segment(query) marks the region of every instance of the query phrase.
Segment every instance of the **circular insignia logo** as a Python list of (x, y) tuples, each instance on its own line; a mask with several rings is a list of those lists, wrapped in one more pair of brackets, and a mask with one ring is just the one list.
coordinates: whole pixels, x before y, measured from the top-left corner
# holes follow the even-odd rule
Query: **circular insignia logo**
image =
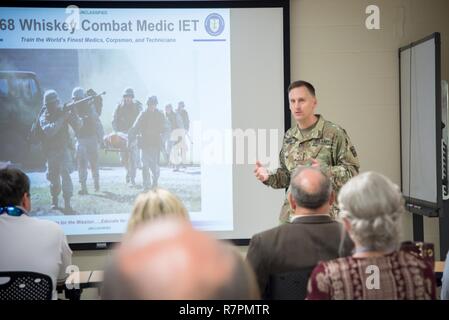
[(225, 24), (223, 19), (222, 16), (216, 13), (211, 13), (206, 17), (205, 22), (205, 28), (208, 34), (212, 36), (217, 36), (221, 34), (223, 32)]

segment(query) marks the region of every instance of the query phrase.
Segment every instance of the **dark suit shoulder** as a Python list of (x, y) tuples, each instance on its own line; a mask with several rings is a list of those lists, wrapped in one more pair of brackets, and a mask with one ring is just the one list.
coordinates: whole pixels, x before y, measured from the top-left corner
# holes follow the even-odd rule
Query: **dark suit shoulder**
[(277, 226), (272, 228), (258, 233), (254, 235), (253, 235), (252, 239), (258, 238), (256, 239), (261, 240), (273, 237), (275, 234), (279, 233), (282, 228), (288, 224), (282, 224), (284, 225)]

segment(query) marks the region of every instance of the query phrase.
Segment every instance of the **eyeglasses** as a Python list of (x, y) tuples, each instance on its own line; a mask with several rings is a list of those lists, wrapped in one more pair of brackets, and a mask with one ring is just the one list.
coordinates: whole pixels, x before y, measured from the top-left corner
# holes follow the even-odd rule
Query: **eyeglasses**
[(26, 212), (22, 209), (18, 207), (12, 206), (6, 206), (4, 207), (0, 207), (0, 214), (6, 213), (11, 216), (19, 216), (25, 213)]

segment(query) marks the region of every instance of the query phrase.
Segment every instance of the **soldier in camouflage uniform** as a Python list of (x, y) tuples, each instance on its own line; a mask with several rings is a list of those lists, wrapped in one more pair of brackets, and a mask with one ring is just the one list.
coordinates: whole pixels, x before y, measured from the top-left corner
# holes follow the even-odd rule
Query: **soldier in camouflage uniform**
[[(158, 101), (157, 96), (149, 96), (146, 103), (147, 106), (145, 110), (139, 114), (133, 126), (129, 131), (129, 141), (132, 142), (138, 135), (140, 138), (138, 145), (141, 150), (142, 170), (142, 180), (144, 189), (156, 188), (158, 185), (158, 181), (160, 173), (159, 163), (161, 150), (162, 134), (164, 131), (165, 117), (161, 111), (157, 109)], [(151, 170), (152, 176), (152, 180), (150, 177), (149, 170)]]
[[(77, 159), (79, 179), (81, 188), (77, 194), (84, 195), (88, 194), (87, 186), (88, 164), (90, 165), (95, 191), (98, 192), (100, 187), (99, 180), (98, 155), (98, 149), (103, 143), (104, 130), (94, 105), (92, 102), (85, 102), (80, 104), (76, 108), (77, 114), (81, 121), (81, 125), (80, 129), (76, 131), (77, 143)], [(72, 98), (74, 103), (87, 97), (86, 93), (82, 87), (76, 87), (72, 92)]]
[(173, 154), (172, 161), (175, 166), (174, 171), (178, 171), (182, 168), (186, 168), (188, 146), (186, 142), (186, 137), (188, 136), (188, 132), (190, 127), (190, 121), (188, 113), (185, 109), (185, 104), (182, 100), (178, 103), (178, 107), (176, 111), (176, 115), (180, 120), (181, 125), (178, 128), (178, 141), (174, 142), (173, 149)]
[(70, 160), (69, 149), (70, 138), (69, 133), (69, 124), (75, 131), (79, 130), (81, 124), (79, 119), (74, 112), (66, 108), (61, 108), (60, 101), (57, 93), (53, 90), (47, 90), (44, 95), (44, 105), (39, 120), (39, 124), (43, 132), (42, 143), (43, 151), (46, 157), (47, 163), (47, 179), (50, 183), (50, 191), (52, 199), (52, 210), (59, 210), (58, 197), (62, 190), (65, 205), (63, 211), (67, 214), (75, 213), (71, 207), (70, 202), (73, 193), (73, 184), (70, 176), (69, 163)]
[[(112, 124), (113, 130), (117, 132), (122, 132), (128, 134), (129, 129), (132, 127), (137, 117), (142, 110), (142, 104), (138, 101), (134, 99), (134, 91), (131, 87), (124, 90), (122, 102), (115, 108)], [(127, 150), (120, 152), (120, 157), (121, 163), (126, 167), (126, 182), (134, 186), (135, 182), (136, 171), (139, 159), (138, 158), (138, 152), (137, 143), (129, 144)]]
[[(285, 188), (289, 187), (291, 173), (300, 165), (318, 167), (330, 177), (334, 191), (338, 193), (343, 184), (359, 172), (359, 163), (356, 151), (344, 129), (337, 125), (324, 119), (321, 115), (313, 113), (316, 106), (315, 89), (310, 83), (303, 81), (295, 81), (289, 87), (289, 94), (290, 108), (297, 125), (289, 129), (285, 134), (280, 155), (280, 167), (274, 172), (270, 172), (257, 161), (255, 171), (256, 177), (265, 184), (274, 188)], [(290, 217), (290, 207), (286, 198), (281, 209), (280, 222), (288, 222)], [(338, 209), (335, 203), (331, 210), (331, 216), (337, 217)]]

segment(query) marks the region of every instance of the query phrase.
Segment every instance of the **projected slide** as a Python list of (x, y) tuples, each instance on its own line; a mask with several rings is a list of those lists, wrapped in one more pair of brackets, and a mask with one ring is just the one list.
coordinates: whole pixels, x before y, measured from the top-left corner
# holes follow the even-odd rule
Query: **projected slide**
[[(128, 9), (2, 8), (0, 42), (0, 95), (1, 111), (0, 124), (1, 162), (23, 169), (31, 179), (32, 216), (55, 221), (61, 225), (67, 235), (120, 234), (126, 230), (127, 221), (137, 195), (156, 186), (168, 189), (180, 197), (187, 208), (194, 225), (203, 230), (233, 231), (232, 167), (231, 163), (209, 163), (204, 155), (205, 143), (203, 132), (208, 129), (221, 130), (232, 127), (231, 108), (230, 25), (229, 9)], [(233, 153), (231, 144), (224, 152)], [(54, 90), (52, 95), (43, 95), (48, 90)], [(49, 108), (56, 101), (57, 109)]]

